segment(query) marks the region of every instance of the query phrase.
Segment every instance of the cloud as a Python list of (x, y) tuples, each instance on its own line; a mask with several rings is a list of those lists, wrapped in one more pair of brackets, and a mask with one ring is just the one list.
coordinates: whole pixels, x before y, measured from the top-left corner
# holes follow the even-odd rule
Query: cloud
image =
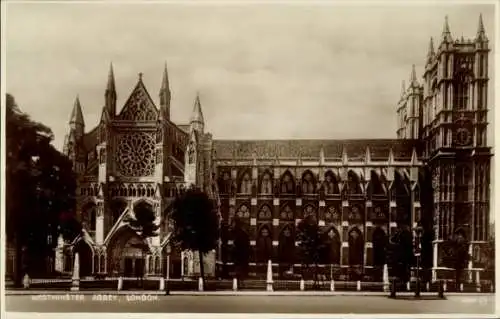
[(478, 5), (430, 6), (417, 5), (365, 6), (260, 4), (249, 5), (109, 4), (64, 4), (60, 3), (28, 4), (9, 3), (7, 15), (7, 90), (15, 96), (24, 111), (53, 128), (57, 146), (61, 147), (75, 95), (80, 94), (88, 130), (98, 121), (104, 100), (104, 91), (110, 61), (114, 64), (120, 108), (128, 97), (137, 80), (137, 73), (143, 72), (145, 82), (153, 98), (157, 99), (164, 62), (167, 61), (173, 95), (172, 116), (176, 122), (188, 122), (196, 91), (200, 91), (207, 129), (217, 138), (332, 138), (395, 137), (396, 123), (395, 111), (400, 92), (401, 80), (408, 80), (412, 64), (416, 64), (418, 74), (422, 74), (430, 36), (438, 42), (445, 15), (448, 15), (453, 35), (471, 37), (475, 36), (478, 16), (482, 12), (491, 47), (494, 47), (494, 9), (490, 6)]

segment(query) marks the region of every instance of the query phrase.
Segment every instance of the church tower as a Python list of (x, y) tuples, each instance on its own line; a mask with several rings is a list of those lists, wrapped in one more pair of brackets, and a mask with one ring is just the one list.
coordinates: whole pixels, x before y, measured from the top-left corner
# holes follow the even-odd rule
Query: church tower
[(73, 162), (73, 168), (76, 174), (82, 174), (85, 166), (85, 159), (83, 147), (83, 137), (85, 132), (85, 126), (82, 109), (79, 97), (77, 96), (74, 103), (69, 122), (69, 131), (65, 138), (63, 153), (69, 157)]
[(487, 99), (488, 69), (488, 43), (481, 15), (475, 39), (453, 39), (447, 17), (445, 19), (441, 39), (436, 52), (431, 38), (424, 75), (424, 91), (423, 124), (424, 158), (431, 172), (434, 203), (434, 245), (433, 276), (442, 269), (441, 260), (442, 254), (441, 243), (452, 236), (461, 236), (471, 243), (470, 252), (473, 257), (468, 268), (479, 268), (477, 258), (482, 245), (487, 239), (489, 212), (489, 184), (491, 151), (487, 143), (487, 117), (488, 103)]
[(421, 137), (422, 125), (422, 110), (423, 88), (418, 81), (415, 68), (413, 64), (410, 75), (408, 88), (405, 87), (405, 83), (403, 80), (400, 100), (398, 104), (397, 114), (398, 118), (398, 128), (397, 133), (398, 139), (418, 139)]

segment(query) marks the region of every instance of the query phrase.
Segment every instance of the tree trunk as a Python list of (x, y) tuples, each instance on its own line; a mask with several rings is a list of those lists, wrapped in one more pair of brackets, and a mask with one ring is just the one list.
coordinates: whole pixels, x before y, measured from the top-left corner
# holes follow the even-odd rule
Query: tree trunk
[(200, 271), (200, 275), (202, 279), (204, 285), (204, 267), (203, 258), (203, 254), (199, 249), (198, 251), (199, 255)]

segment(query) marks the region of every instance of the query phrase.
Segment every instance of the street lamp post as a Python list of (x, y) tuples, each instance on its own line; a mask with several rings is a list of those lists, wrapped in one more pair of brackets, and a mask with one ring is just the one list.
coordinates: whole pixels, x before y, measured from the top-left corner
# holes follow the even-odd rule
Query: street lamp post
[(416, 286), (415, 295), (416, 297), (420, 297), (420, 290), (421, 292), (420, 285), (420, 269), (421, 245), (421, 237), (423, 230), (421, 226), (419, 226), (415, 228), (415, 255), (417, 259), (416, 262)]

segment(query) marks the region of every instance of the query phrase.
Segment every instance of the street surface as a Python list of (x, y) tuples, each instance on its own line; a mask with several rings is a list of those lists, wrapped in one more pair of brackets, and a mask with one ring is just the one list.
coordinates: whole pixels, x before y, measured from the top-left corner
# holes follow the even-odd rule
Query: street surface
[(477, 296), (448, 296), (446, 300), (432, 300), (390, 299), (384, 296), (247, 296), (224, 296), (134, 295), (125, 295), (103, 296), (98, 298), (94, 295), (74, 295), (66, 296), (29, 295), (5, 296), (6, 312), (92, 312), (143, 313), (279, 313), (287, 314), (294, 313), (300, 314), (311, 313), (319, 314), (336, 313), (371, 314), (391, 313), (396, 314), (450, 314), (454, 313), (473, 314), (494, 314), (494, 294)]

